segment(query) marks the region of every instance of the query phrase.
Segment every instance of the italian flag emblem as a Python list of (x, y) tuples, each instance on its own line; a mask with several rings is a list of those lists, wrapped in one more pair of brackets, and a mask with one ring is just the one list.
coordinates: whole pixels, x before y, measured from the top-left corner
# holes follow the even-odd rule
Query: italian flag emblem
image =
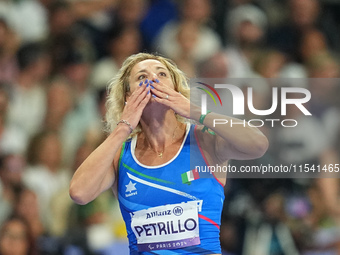
[(199, 179), (199, 172), (195, 169), (193, 170), (191, 170), (181, 174), (182, 182), (184, 184), (190, 184), (191, 181)]

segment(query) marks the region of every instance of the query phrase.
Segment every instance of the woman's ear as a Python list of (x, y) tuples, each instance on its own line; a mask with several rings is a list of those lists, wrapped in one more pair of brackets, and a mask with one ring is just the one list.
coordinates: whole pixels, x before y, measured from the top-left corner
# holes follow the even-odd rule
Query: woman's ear
[(126, 102), (131, 95), (131, 91), (130, 86), (128, 83), (125, 88), (125, 100)]
[(126, 92), (125, 98), (125, 102), (126, 101), (130, 98), (131, 94), (130, 92)]

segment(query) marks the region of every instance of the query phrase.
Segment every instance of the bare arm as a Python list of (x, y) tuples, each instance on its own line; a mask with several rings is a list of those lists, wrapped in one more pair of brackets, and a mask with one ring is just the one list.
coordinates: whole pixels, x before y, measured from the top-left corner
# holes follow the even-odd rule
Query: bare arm
[(70, 196), (77, 204), (86, 204), (96, 198), (100, 194), (111, 187), (115, 181), (116, 173), (114, 166), (118, 165), (117, 161), (119, 158), (119, 149), (130, 133), (129, 126), (119, 125), (107, 138), (81, 165), (74, 174), (70, 184)]
[[(112, 187), (115, 182), (120, 150), (119, 149), (130, 134), (130, 129), (128, 125), (121, 123), (117, 127), (99, 147), (90, 154), (90, 155), (81, 165), (76, 171), (71, 181), (69, 193), (72, 199), (79, 204), (87, 204), (104, 191)], [(146, 84), (144, 84), (134, 91), (127, 101), (122, 114), (122, 119), (128, 121), (134, 129), (139, 122), (142, 113), (147, 103), (150, 99), (151, 93), (147, 94), (150, 88), (146, 88)]]
[[(216, 135), (206, 139), (207, 143), (210, 140), (214, 142), (214, 152), (219, 161), (223, 162), (230, 159), (234, 159), (243, 160), (259, 158), (267, 151), (269, 145), (268, 140), (258, 128), (249, 126), (247, 123), (242, 120), (235, 118), (211, 112), (204, 119), (204, 125), (214, 131)], [(201, 109), (197, 106), (192, 105), (191, 118), (198, 122), (201, 115)], [(229, 121), (225, 124), (214, 124), (214, 120), (219, 119), (225, 121)], [(234, 123), (241, 123), (243, 124), (230, 125), (231, 121)]]

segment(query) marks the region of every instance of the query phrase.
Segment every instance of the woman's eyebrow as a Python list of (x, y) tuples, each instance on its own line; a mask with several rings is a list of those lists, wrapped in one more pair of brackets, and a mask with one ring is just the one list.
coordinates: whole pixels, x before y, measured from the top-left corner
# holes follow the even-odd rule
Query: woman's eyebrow
[(161, 66), (157, 66), (156, 68), (157, 70), (162, 69), (167, 70), (167, 69)]
[(147, 72), (146, 69), (141, 69), (143, 70), (139, 70), (137, 73), (137, 74), (140, 73)]
[[(140, 70), (135, 74), (142, 73), (147, 73), (147, 70), (146, 69), (142, 69)], [(157, 70), (162, 69), (166, 71), (167, 71), (167, 69), (161, 66), (157, 66), (156, 69)]]

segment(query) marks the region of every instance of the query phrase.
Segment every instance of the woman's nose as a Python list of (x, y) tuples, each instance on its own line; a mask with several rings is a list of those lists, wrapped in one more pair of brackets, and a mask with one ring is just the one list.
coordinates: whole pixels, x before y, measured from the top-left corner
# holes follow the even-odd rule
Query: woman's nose
[(155, 82), (158, 78), (157, 74), (153, 73), (152, 72), (150, 79), (151, 81)]

